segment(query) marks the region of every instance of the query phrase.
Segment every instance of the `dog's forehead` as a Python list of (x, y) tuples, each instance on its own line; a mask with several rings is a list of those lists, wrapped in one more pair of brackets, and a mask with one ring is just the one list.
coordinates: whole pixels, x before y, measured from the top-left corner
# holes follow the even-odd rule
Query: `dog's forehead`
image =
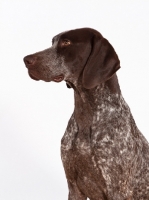
[(55, 42), (60, 40), (61, 39), (68, 39), (72, 40), (74, 39), (81, 40), (85, 40), (91, 38), (92, 38), (93, 35), (97, 35), (101, 37), (103, 36), (97, 31), (93, 29), (89, 28), (81, 28), (79, 29), (70, 30), (62, 32), (57, 35), (53, 37), (52, 41)]
[(53, 43), (55, 41), (58, 41), (63, 34), (67, 32), (67, 31), (63, 32), (62, 32), (54, 36), (52, 39)]

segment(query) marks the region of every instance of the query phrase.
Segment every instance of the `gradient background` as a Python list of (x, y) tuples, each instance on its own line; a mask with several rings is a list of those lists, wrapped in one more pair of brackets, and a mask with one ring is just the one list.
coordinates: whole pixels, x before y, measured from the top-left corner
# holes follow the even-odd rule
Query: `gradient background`
[(68, 192), (67, 185), (60, 157), (60, 141), (74, 107), (73, 90), (68, 90), (64, 82), (59, 84), (55, 83), (46, 83), (41, 81), (37, 82), (30, 79), (28, 75), (23, 61), (23, 57), (28, 54), (42, 50), (51, 46), (52, 37), (57, 34), (66, 30), (84, 27), (92, 27), (102, 33), (105, 38), (107, 38), (114, 47), (121, 61), (121, 69), (117, 72), (123, 96), (130, 107), (138, 127), (149, 141), (149, 1), (141, 0), (121, 0), (117, 1), (109, 0), (62, 0), (1, 0), (0, 5), (0, 200), (66, 200)]

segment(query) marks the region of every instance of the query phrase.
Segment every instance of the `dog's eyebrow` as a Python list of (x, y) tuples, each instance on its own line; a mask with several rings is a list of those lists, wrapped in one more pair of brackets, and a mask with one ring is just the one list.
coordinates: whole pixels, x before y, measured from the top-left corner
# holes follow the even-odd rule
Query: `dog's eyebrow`
[(57, 39), (57, 35), (53, 37), (52, 39), (52, 43), (53, 45), (55, 41), (56, 42), (58, 38)]

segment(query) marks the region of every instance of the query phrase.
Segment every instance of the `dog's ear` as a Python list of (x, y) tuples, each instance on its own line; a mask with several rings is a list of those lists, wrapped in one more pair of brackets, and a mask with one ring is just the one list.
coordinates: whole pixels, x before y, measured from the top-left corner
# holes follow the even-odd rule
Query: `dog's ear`
[(91, 43), (92, 47), (91, 53), (89, 57), (83, 72), (83, 77), (82, 79), (83, 85), (86, 89), (90, 89), (93, 88), (101, 83), (105, 82), (106, 81), (111, 78), (114, 73), (120, 68), (120, 62), (116, 53), (114, 49), (110, 43), (104, 38), (99, 38), (96, 36), (94, 36), (93, 38), (92, 45)]

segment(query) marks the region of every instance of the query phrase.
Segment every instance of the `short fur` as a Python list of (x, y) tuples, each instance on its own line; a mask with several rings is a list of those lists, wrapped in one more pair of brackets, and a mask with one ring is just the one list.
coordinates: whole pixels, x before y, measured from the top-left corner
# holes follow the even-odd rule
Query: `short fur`
[(75, 103), (74, 111), (70, 119), (65, 133), (61, 142), (61, 155), (68, 183), (69, 191), (69, 195), (68, 200), (86, 200), (87, 196), (91, 200), (149, 200), (149, 144), (140, 132), (137, 127), (128, 106), (122, 96), (118, 82), (116, 72), (120, 67), (120, 62), (116, 53), (111, 45), (98, 31), (88, 28), (82, 28), (61, 33), (53, 38), (53, 45), (48, 49), (25, 57), (24, 60), (30, 76), (35, 80), (54, 81), (58, 82), (65, 80), (68, 87), (74, 89)]

